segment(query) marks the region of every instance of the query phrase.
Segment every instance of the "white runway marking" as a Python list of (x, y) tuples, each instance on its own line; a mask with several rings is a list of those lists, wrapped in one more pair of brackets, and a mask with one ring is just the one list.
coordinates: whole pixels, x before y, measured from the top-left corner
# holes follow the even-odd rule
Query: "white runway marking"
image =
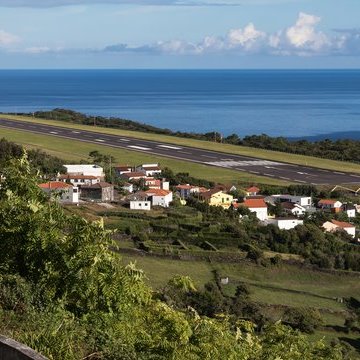
[(54, 131), (50, 131), (51, 134), (58, 134), (58, 133)]
[(351, 175), (353, 174), (349, 175), (353, 177), (358, 177), (359, 179), (360, 176), (358, 175)]
[(150, 150), (152, 149), (140, 146), (131, 145), (127, 147), (141, 150)]
[(105, 140), (101, 139), (95, 139), (95, 141), (101, 142), (105, 142)]
[(120, 138), (119, 141), (127, 142), (131, 141), (130, 140), (122, 138)]
[(239, 166), (264, 166), (267, 168), (273, 168), (267, 165), (275, 165), (279, 166), (284, 164), (266, 160), (250, 160), (248, 161), (224, 161), (208, 162), (208, 164), (223, 167), (229, 168)]
[(181, 150), (182, 148), (177, 147), (173, 146), (165, 145), (156, 145), (159, 147), (171, 149), (177, 150)]
[(345, 175), (345, 173), (341, 172), (335, 172), (333, 173), (338, 174)]
[(72, 133), (77, 134), (81, 133), (78, 131), (72, 131)]

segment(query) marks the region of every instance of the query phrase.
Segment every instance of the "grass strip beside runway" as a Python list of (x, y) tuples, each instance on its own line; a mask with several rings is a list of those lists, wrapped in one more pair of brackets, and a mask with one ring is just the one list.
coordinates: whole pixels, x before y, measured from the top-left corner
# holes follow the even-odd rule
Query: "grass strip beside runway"
[(309, 166), (330, 170), (350, 172), (360, 173), (360, 165), (353, 163), (319, 158), (301, 155), (279, 152), (235, 145), (214, 143), (206, 141), (156, 134), (133, 131), (96, 127), (69, 123), (61, 121), (41, 119), (23, 116), (7, 115), (0, 116), (5, 119), (17, 120), (69, 128), (74, 129), (90, 131), (113, 135), (126, 136), (145, 140), (160, 141), (177, 145), (187, 146), (238, 155), (248, 156), (275, 161), (283, 161), (294, 164)]
[(0, 128), (0, 137), (3, 137), (10, 141), (20, 144), (28, 148), (38, 148), (52, 155), (57, 156), (70, 162), (77, 162), (81, 160), (87, 160), (89, 152), (94, 150), (114, 156), (118, 164), (133, 164), (135, 165), (146, 162), (158, 162), (164, 167), (169, 167), (175, 172), (188, 172), (191, 176), (226, 184), (248, 184), (253, 183), (275, 185), (288, 185), (290, 182), (253, 175), (246, 173), (213, 167), (174, 159), (117, 148), (113, 148), (105, 145), (88, 143), (84, 142), (39, 134), (18, 130), (4, 128)]

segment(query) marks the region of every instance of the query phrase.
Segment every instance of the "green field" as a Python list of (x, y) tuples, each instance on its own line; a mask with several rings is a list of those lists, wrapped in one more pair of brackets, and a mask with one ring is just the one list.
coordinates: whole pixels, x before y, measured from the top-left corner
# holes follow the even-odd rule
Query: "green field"
[(169, 167), (175, 172), (188, 172), (191, 176), (221, 183), (228, 184), (253, 184), (286, 185), (290, 182), (265, 177), (257, 176), (251, 174), (208, 166), (195, 163), (178, 160), (122, 149), (113, 148), (105, 145), (101, 145), (66, 139), (11, 129), (0, 128), (0, 137), (4, 137), (8, 140), (22, 145), (28, 148), (39, 148), (52, 155), (57, 156), (65, 160), (75, 162), (88, 159), (88, 155), (90, 151), (97, 150), (102, 153), (108, 154), (113, 156), (119, 164), (129, 164), (136, 165), (146, 162), (159, 162), (162, 167)]
[(156, 134), (105, 128), (74, 124), (54, 120), (36, 119), (29, 117), (9, 115), (1, 115), (1, 117), (15, 120), (19, 120), (45, 124), (52, 124), (57, 126), (83, 130), (92, 131), (116, 135), (133, 137), (141, 139), (153, 140), (166, 142), (179, 145), (196, 147), (209, 150), (220, 151), (233, 154), (250, 156), (277, 161), (284, 161), (295, 164), (317, 167), (325, 169), (360, 173), (360, 165), (352, 163), (325, 159), (301, 155), (285, 153), (235, 145), (214, 143), (205, 141), (183, 138)]

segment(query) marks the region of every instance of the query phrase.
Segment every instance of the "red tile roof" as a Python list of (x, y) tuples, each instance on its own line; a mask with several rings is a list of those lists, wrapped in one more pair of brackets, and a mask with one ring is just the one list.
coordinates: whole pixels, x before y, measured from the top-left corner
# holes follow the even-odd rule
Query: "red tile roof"
[(250, 193), (257, 193), (261, 190), (255, 186), (253, 186), (246, 189), (246, 191)]
[(264, 199), (246, 199), (243, 203), (239, 204), (245, 206), (249, 208), (267, 208), (267, 204), (265, 203)]
[(318, 203), (318, 204), (325, 205), (333, 205), (339, 200), (327, 199), (321, 199)]
[(133, 178), (138, 178), (142, 177), (145, 178), (146, 176), (147, 175), (143, 172), (130, 172), (128, 173), (124, 173), (121, 175), (122, 177)]
[(193, 186), (188, 184), (184, 185), (178, 185), (177, 184), (176, 189), (182, 190), (181, 189), (189, 190), (193, 188)]
[(150, 196), (154, 196), (152, 195), (159, 196), (165, 196), (170, 194), (171, 192), (171, 191), (160, 189), (150, 189), (144, 192), (146, 193), (146, 194)]
[(335, 220), (331, 220), (332, 223), (337, 226), (341, 228), (351, 228), (355, 227), (354, 225), (346, 222), (343, 222)]
[(64, 182), (53, 181), (49, 181), (51, 182), (43, 183), (39, 184), (38, 186), (43, 189), (63, 189), (73, 187), (71, 184), (68, 184)]

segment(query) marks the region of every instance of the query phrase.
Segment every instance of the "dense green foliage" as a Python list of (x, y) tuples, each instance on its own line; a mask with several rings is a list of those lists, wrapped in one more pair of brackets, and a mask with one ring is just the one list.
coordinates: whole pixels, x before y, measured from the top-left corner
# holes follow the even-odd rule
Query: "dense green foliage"
[[(233, 324), (227, 316), (201, 317), (194, 309), (176, 310), (156, 297), (144, 282), (144, 274), (133, 265), (122, 266), (117, 253), (109, 249), (114, 246), (109, 231), (104, 230), (102, 221), (89, 222), (75, 215), (67, 215), (61, 207), (47, 198), (36, 185), (38, 180), (26, 158), (19, 158), (0, 171), (5, 178), (0, 187), (0, 331), (25, 343), (52, 359), (66, 360), (75, 359), (187, 359), (246, 359), (250, 360), (343, 359), (344, 355), (338, 346), (326, 346), (323, 341), (311, 342), (303, 335), (281, 324), (268, 325), (256, 333), (253, 325), (245, 320)], [(195, 291), (189, 281), (183, 283), (175, 279), (173, 283), (187, 291)]]
[[(42, 151), (37, 149), (38, 150), (28, 150), (28, 158), (31, 164), (39, 170), (44, 175), (48, 176), (56, 174), (64, 170), (63, 167), (64, 161), (56, 157), (49, 155)], [(0, 141), (0, 167), (4, 165), (8, 161), (13, 158), (20, 158), (24, 151), (23, 147), (19, 145), (2, 138)]]
[(360, 163), (360, 141), (348, 139), (335, 141), (328, 139), (320, 141), (311, 142), (306, 140), (291, 141), (283, 137), (271, 137), (265, 134), (248, 136), (241, 138), (236, 134), (232, 134), (226, 137), (217, 132), (201, 133), (194, 133), (175, 131), (164, 129), (130, 120), (118, 118), (108, 118), (100, 116), (90, 116), (74, 111), (63, 109), (55, 109), (51, 111), (39, 111), (34, 113), (34, 117), (58, 120), (75, 123), (89, 125), (94, 125), (106, 127), (155, 133), (203, 140), (207, 141), (220, 142), (237, 145), (247, 146), (290, 153), (306, 155), (330, 159)]

